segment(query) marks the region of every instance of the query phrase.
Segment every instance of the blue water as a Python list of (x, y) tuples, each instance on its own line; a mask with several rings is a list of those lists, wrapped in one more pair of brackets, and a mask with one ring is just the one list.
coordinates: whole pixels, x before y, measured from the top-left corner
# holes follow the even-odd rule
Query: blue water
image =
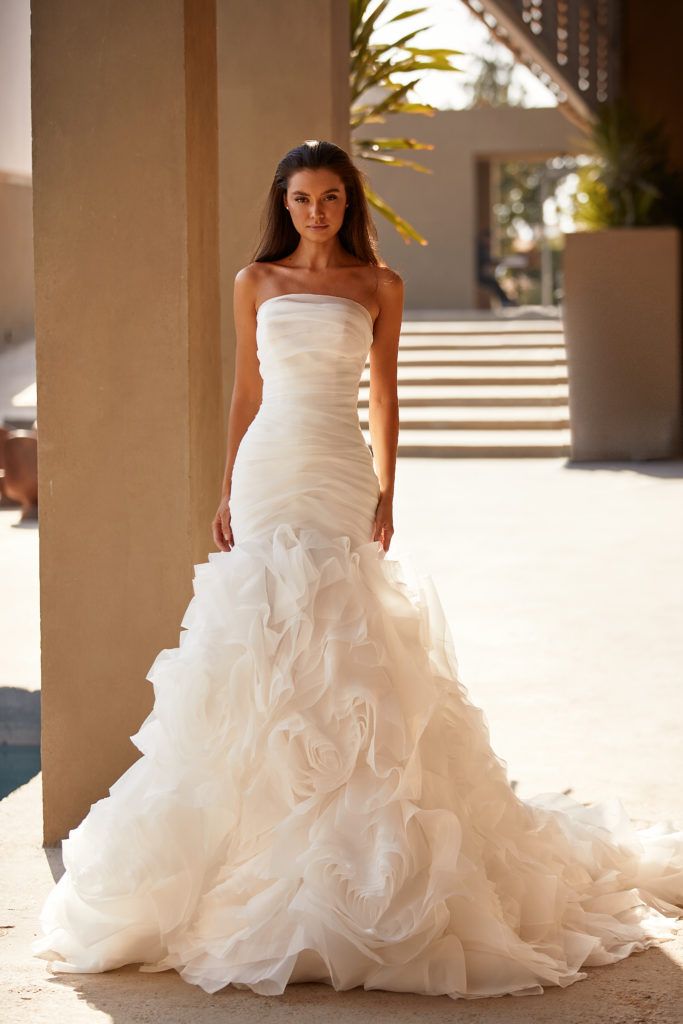
[(40, 745), (22, 746), (11, 746), (3, 743), (0, 747), (0, 799), (5, 797), (35, 776), (41, 770)]

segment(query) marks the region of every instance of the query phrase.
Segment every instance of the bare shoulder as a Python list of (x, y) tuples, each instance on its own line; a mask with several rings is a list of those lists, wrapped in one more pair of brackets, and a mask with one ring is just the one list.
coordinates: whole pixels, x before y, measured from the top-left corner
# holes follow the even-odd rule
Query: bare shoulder
[(250, 310), (255, 310), (266, 272), (266, 265), (260, 262), (253, 262), (237, 270), (234, 280), (234, 305), (245, 311)]
[(235, 286), (242, 291), (256, 288), (262, 279), (264, 272), (264, 265), (259, 262), (253, 262), (239, 269), (235, 275)]
[(396, 313), (401, 314), (404, 300), (404, 283), (400, 274), (389, 266), (378, 266), (377, 296), (381, 312), (385, 314)]
[(379, 283), (381, 287), (394, 287), (403, 286), (403, 280), (400, 274), (395, 270), (387, 265), (380, 265), (376, 267), (378, 275)]

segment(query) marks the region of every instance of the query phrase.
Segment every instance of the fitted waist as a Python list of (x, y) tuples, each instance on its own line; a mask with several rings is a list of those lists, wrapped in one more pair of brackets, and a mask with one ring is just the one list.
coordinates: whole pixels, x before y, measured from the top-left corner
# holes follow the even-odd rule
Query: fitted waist
[(352, 387), (346, 386), (340, 387), (338, 383), (319, 383), (312, 387), (310, 383), (298, 385), (287, 382), (279, 382), (270, 384), (266, 382), (263, 386), (262, 393), (262, 407), (268, 407), (276, 405), (289, 404), (314, 410), (331, 406), (342, 409), (356, 409), (358, 402), (358, 382)]
[(272, 454), (279, 449), (288, 453), (312, 454), (316, 452), (330, 452), (347, 454), (353, 459), (366, 457), (369, 450), (360, 426), (357, 405), (340, 407), (336, 405), (303, 406), (290, 399), (285, 401), (268, 401), (261, 404), (244, 437), (252, 450), (257, 446)]
[(348, 427), (359, 427), (358, 396), (332, 391), (319, 391), (313, 395), (310, 390), (298, 392), (290, 389), (282, 391), (264, 389), (262, 401), (257, 414), (262, 419), (295, 425), (300, 424), (309, 425), (312, 429), (321, 428), (328, 424), (339, 430)]

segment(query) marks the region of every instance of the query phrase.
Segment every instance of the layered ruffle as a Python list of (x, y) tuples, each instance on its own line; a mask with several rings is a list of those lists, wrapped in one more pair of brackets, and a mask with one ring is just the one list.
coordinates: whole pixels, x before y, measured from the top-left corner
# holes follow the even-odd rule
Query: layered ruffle
[(289, 981), (320, 980), (342, 989), (358, 986), (464, 997), (541, 993), (546, 985), (566, 986), (587, 976), (582, 967), (610, 963), (673, 936), (683, 925), (683, 834), (667, 822), (637, 830), (618, 800), (585, 806), (557, 793), (521, 801), (509, 784), (505, 763), (491, 749), (486, 718), (461, 684), (451, 636), (433, 583), (371, 542), (353, 547), (349, 538), (284, 523), (269, 535), (243, 541), (195, 566), (194, 593), (183, 618), (179, 647), (160, 651), (147, 676), (154, 686), (154, 708), (131, 739), (142, 754), (62, 843), (65, 872), (44, 903), (33, 951), (56, 971), (97, 972), (136, 962), (145, 972), (172, 968), (210, 993), (230, 984), (279, 995)]

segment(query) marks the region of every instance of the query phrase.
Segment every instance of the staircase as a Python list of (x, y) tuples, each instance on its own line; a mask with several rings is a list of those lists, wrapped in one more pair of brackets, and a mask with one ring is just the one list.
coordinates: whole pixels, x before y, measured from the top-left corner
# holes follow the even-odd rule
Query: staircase
[[(400, 412), (399, 456), (430, 457), (557, 457), (570, 454), (570, 439), (566, 356), (561, 322), (557, 320), (404, 321), (399, 349), (398, 384)], [(368, 418), (369, 361), (362, 375), (359, 396), (359, 416), (366, 443), (370, 443)]]

